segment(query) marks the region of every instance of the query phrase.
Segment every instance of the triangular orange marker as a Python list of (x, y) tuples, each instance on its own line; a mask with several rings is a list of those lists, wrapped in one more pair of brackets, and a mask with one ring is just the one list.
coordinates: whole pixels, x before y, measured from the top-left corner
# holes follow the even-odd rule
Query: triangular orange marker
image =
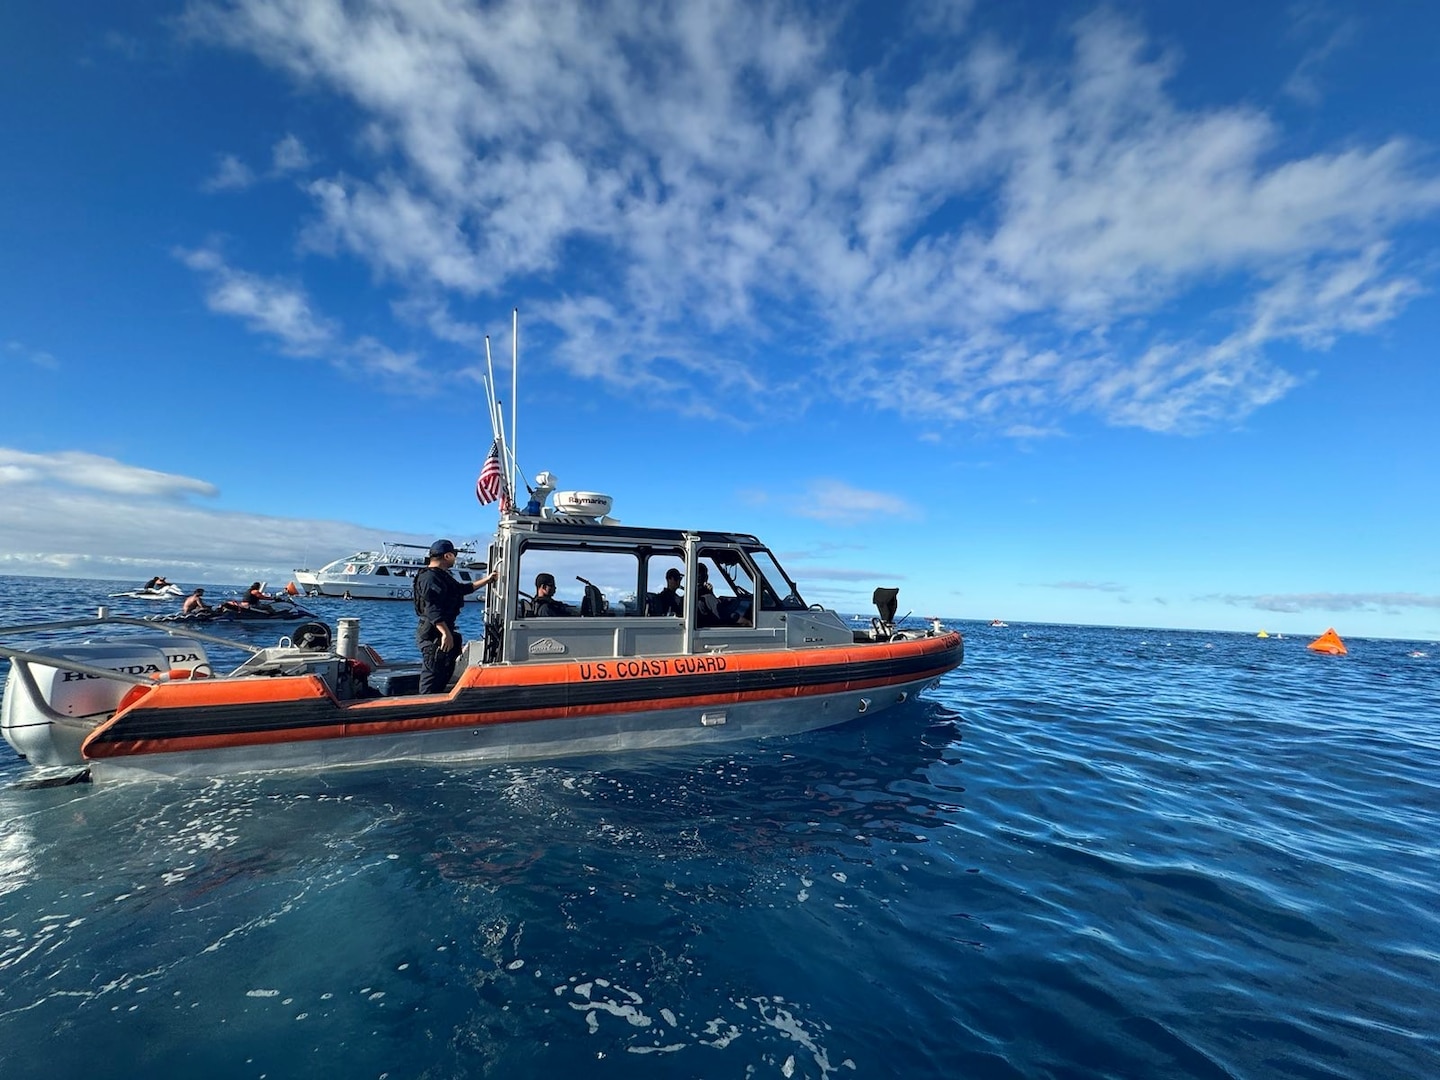
[(1313, 641), (1307, 646), (1309, 650), (1332, 655), (1346, 655), (1348, 650), (1333, 628), (1329, 628), (1318, 638)]

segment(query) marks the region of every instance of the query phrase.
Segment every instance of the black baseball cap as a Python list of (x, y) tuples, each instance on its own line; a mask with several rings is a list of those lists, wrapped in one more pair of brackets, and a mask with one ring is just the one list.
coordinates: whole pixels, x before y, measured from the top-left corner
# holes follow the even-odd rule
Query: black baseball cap
[(429, 553), (431, 557), (441, 556), (448, 553), (453, 553), (457, 550), (454, 544), (448, 539), (439, 539), (430, 546)]
[(682, 572), (675, 568), (667, 569), (665, 576), (667, 580), (678, 580), (684, 577)]

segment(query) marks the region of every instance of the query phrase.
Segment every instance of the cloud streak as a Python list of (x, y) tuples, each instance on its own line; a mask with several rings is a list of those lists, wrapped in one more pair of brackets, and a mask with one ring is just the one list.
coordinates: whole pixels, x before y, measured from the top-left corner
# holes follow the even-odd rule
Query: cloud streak
[(1256, 610), (1292, 614), (1315, 611), (1328, 612), (1352, 612), (1369, 611), (1394, 612), (1412, 609), (1440, 609), (1440, 596), (1398, 592), (1379, 592), (1375, 593), (1318, 593), (1296, 594), (1228, 595), (1218, 598), (1232, 606), (1252, 608)]
[(206, 302), (211, 311), (241, 319), (250, 329), (271, 339), (286, 356), (321, 358), (339, 368), (364, 372), (389, 380), (391, 387), (413, 393), (428, 392), (416, 354), (397, 352), (372, 337), (347, 338), (338, 322), (317, 312), (303, 286), (234, 268), (214, 249), (176, 249), (175, 257), (206, 280)]
[(6, 342), (0, 355), (15, 361), (21, 361), (43, 369), (52, 371), (59, 370), (60, 365), (57, 359), (51, 354), (42, 350), (32, 349), (21, 342), (12, 340)]
[(178, 499), (194, 495), (210, 497), (219, 493), (214, 486), (204, 481), (129, 465), (103, 456), (78, 451), (38, 454), (0, 447), (0, 489), (9, 489), (6, 494), (14, 499), (19, 488), (34, 485), (52, 489), (83, 490), (123, 496)]

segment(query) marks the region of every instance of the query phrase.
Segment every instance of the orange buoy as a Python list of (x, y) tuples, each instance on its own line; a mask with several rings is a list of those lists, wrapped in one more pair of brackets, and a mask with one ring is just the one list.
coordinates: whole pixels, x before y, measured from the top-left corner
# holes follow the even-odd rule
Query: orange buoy
[(297, 595), (299, 591), (294, 581), (290, 581), (285, 587), (285, 592), (292, 597)]
[(1348, 650), (1333, 628), (1329, 628), (1326, 632), (1310, 643), (1307, 648), (1312, 651), (1334, 655), (1346, 655)]

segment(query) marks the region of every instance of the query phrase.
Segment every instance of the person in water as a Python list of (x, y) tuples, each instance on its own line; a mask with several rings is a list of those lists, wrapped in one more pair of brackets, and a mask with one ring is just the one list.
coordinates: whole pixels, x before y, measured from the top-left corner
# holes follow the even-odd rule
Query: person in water
[(186, 599), (182, 605), (181, 614), (184, 615), (211, 610), (209, 605), (203, 599), (205, 589), (197, 588)]
[(555, 598), (556, 586), (555, 578), (547, 572), (541, 572), (535, 578), (535, 596), (526, 606), (526, 617), (565, 617), (574, 615), (573, 607)]
[(457, 559), (457, 549), (449, 539), (440, 539), (430, 546), (427, 566), (416, 574), (413, 594), (415, 611), (419, 620), (415, 637), (423, 659), (418, 692), (424, 694), (445, 692), (453, 675), (464, 640), (455, 622), (463, 608), (466, 596), (494, 582), (499, 575), (493, 570), (468, 584), (462, 584), (450, 573)]

